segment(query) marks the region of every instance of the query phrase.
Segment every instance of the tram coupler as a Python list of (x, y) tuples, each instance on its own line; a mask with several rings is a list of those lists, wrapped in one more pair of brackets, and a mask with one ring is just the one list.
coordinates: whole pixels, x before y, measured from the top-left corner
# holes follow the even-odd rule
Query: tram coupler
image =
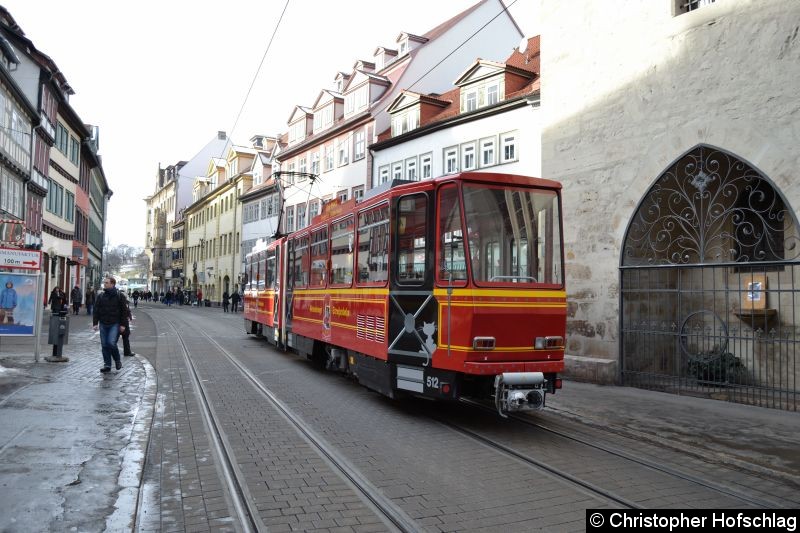
[(543, 372), (512, 372), (500, 374), (495, 377), (495, 405), (501, 417), (508, 417), (505, 413), (526, 410), (542, 410), (545, 405), (546, 390), (545, 386), (546, 382)]

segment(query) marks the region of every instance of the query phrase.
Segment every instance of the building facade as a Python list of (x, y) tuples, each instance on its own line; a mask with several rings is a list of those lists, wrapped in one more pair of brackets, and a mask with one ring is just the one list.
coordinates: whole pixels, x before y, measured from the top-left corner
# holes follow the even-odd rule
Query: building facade
[(153, 194), (145, 198), (147, 212), (146, 225), (145, 248), (150, 264), (148, 275), (148, 286), (153, 293), (165, 292), (173, 287), (184, 287), (187, 274), (183, 262), (184, 243), (182, 238), (173, 241), (174, 225), (185, 218), (184, 209), (194, 202), (193, 193), (196, 178), (206, 176), (208, 162), (211, 158), (224, 156), (231, 144), (225, 131), (218, 131), (215, 137), (210, 140), (200, 151), (187, 161), (181, 161), (163, 168), (159, 165)]
[(185, 263), (192, 268), (186, 275), (189, 291), (195, 295), (200, 291), (205, 299), (217, 305), (221, 303), (223, 295), (237, 289), (241, 270), (241, 247), (242, 205), (239, 200), (242, 195), (251, 189), (253, 181), (253, 161), (259, 158), (259, 151), (253, 148), (232, 145), (224, 158), (213, 157), (209, 162), (206, 177), (195, 179), (194, 194), (195, 201), (184, 212), (185, 228), (184, 249)]
[(795, 87), (800, 76), (800, 47), (796, 38), (800, 5), (793, 1), (753, 2), (744, 0), (642, 2), (614, 11), (589, 0), (572, 3), (541, 2), (542, 47), (543, 175), (563, 182), (568, 298), (568, 365), (573, 375), (675, 392), (709, 395), (747, 403), (797, 409), (800, 384), (797, 307), (798, 230), (796, 210), (800, 205), (798, 104)]
[(456, 88), (441, 95), (424, 95), (404, 90), (388, 108), (393, 125), (379, 136), (379, 142), (369, 147), (372, 157), (372, 184), (376, 187), (389, 181), (399, 179), (416, 181), (464, 171), (474, 171), (518, 174), (541, 177), (541, 153), (540, 146), (541, 126), (539, 88), (539, 37), (528, 39), (525, 50), (513, 52), (503, 63), (476, 59), (456, 81)]
[(367, 146), (375, 142), (377, 134), (390, 126), (388, 108), (402, 89), (414, 90), (425, 94), (447, 90), (469, 62), (480, 56), (505, 57), (523, 35), (500, 0), (484, 0), (421, 35), (402, 32), (396, 37), (392, 48), (378, 46), (370, 60), (357, 60), (350, 71), (337, 73), (330, 88), (321, 90), (312, 107), (296, 106), (288, 120), (288, 146), (277, 155), (281, 173), (279, 185), (283, 194), (283, 231), (288, 232), (305, 227), (325, 202), (334, 199), (345, 201), (351, 198), (360, 199), (372, 185), (371, 176), (372, 162)]

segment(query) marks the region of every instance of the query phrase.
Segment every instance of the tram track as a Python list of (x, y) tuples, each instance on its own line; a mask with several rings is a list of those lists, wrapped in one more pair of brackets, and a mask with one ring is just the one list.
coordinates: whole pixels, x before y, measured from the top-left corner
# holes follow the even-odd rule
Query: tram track
[[(283, 418), (291, 424), (297, 431), (343, 479), (347, 481), (370, 505), (375, 513), (382, 517), (387, 526), (396, 531), (407, 532), (419, 531), (423, 529), (398, 506), (389, 499), (343, 456), (323, 438), (318, 435), (308, 424), (270, 390), (230, 352), (204, 331), (198, 330), (210, 345), (214, 346)], [(248, 504), (249, 498), (246, 493), (246, 482), (233, 466), (234, 453), (226, 448), (222, 434), (212, 409), (208, 403), (207, 396), (194, 364), (188, 354), (183, 337), (173, 322), (168, 322), (183, 346), (185, 358), (203, 402), (204, 415), (209, 418), (208, 425), (214, 434), (213, 441), (218, 443), (226, 468), (225, 480), (231, 491), (238, 495), (240, 502), (234, 505), (242, 521), (246, 516), (257, 532), (268, 530), (258, 519), (258, 512)]]
[(549, 473), (561, 481), (577, 487), (603, 500), (614, 502), (626, 508), (633, 509), (644, 509), (640, 505), (594, 484), (581, 479), (569, 473), (507, 446), (495, 440), (491, 439), (457, 424), (434, 418), (441, 424), (465, 436), (505, 455), (520, 461), (532, 468)]
[[(550, 427), (541, 423), (532, 421), (521, 416), (512, 414), (507, 418), (528, 427), (533, 427), (565, 440), (591, 448), (622, 459), (679, 480), (684, 481), (740, 501), (745, 504), (758, 508), (767, 508), (784, 507), (774, 502), (770, 502), (747, 495), (709, 480), (698, 477), (681, 471), (664, 464), (639, 457), (614, 447), (594, 443), (580, 437)], [(462, 399), (461, 403), (474, 407), (489, 413), (493, 413), (496, 411), (491, 407), (472, 400)], [(476, 434), (479, 439), (492, 440)], [(463, 429), (464, 433), (471, 431)]]
[(189, 373), (193, 388), (197, 391), (198, 402), (203, 419), (209, 431), (209, 439), (216, 464), (220, 466), (223, 481), (237, 517), (242, 528), (245, 533), (255, 532), (259, 533), (268, 531), (266, 527), (259, 519), (257, 510), (250, 505), (251, 499), (247, 493), (246, 483), (235, 467), (234, 454), (223, 438), (223, 433), (217, 423), (218, 420), (209, 401), (206, 389), (189, 354), (188, 349), (181, 333), (172, 321), (166, 323), (173, 329), (175, 336), (181, 345), (183, 358)]

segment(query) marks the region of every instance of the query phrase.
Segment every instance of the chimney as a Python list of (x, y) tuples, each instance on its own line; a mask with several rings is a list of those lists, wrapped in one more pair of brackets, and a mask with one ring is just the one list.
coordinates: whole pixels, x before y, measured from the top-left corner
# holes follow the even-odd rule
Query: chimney
[(218, 139), (221, 140), (225, 140), (227, 139), (226, 132), (224, 131), (218, 131)]

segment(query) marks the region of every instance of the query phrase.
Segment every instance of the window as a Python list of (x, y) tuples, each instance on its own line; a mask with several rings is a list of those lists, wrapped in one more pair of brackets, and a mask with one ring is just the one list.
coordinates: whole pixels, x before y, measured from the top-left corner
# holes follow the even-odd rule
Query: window
[(356, 132), (354, 138), (354, 154), (353, 159), (354, 161), (362, 159), (365, 157), (365, 130), (361, 130)]
[(238, 159), (233, 158), (229, 163), (229, 179), (232, 178), (238, 174)]
[(352, 192), (352, 198), (357, 202), (359, 202), (363, 200), (364, 194), (364, 186), (356, 186), (358, 187), (353, 187)]
[(458, 147), (449, 147), (444, 150), (444, 163), (443, 174), (450, 174), (454, 173), (458, 171)]
[(337, 198), (341, 204), (348, 200), (348, 191), (346, 190), (342, 190), (337, 193)]
[[(10, 173), (4, 169), (2, 173), (2, 180), (0, 183), (0, 208), (18, 218), (22, 218), (23, 214), (22, 204), (23, 186), (22, 182), (16, 178)], [(50, 208), (50, 195), (48, 192), (48, 210), (61, 214), (61, 192), (54, 196), (59, 203), (57, 207), (58, 212)], [(63, 188), (58, 185), (59, 191), (63, 192)], [(50, 184), (56, 185), (54, 181)]]
[(389, 167), (390, 166), (386, 165), (379, 168), (379, 177), (378, 182), (375, 186), (388, 182), (389, 178)]
[(346, 138), (339, 141), (338, 146), (338, 166), (348, 165), (349, 159), (349, 138)]
[(404, 40), (400, 42), (399, 47), (399, 56), (402, 56), (408, 53), (408, 40)]
[(353, 279), (354, 235), (354, 220), (351, 215), (345, 219), (332, 224), (331, 247), (331, 282), (335, 285), (350, 285)]
[(319, 205), (320, 207), (319, 201), (315, 200), (309, 202), (309, 219), (308, 224), (310, 225), (313, 221), (314, 217), (316, 217), (319, 213)]
[(294, 178), (293, 174), (296, 168), (296, 164), (293, 160), (293, 162), (289, 163), (287, 169), (289, 174), (280, 177), (285, 187), (294, 183)]
[(517, 137), (516, 132), (501, 134), (501, 162), (506, 163), (516, 161), (518, 156), (516, 148), (517, 142)]
[[(47, 198), (47, 210), (52, 213), (59, 216), (63, 216), (63, 186), (50, 179), (49, 184)], [(6, 185), (0, 196), (0, 208), (10, 212), (11, 207), (8, 202), (8, 197), (7, 192), (9, 189), (8, 184), (11, 177), (4, 173), (3, 180), (3, 184)]]
[(438, 281), (448, 283), (457, 280), (467, 280), (466, 257), (457, 186), (449, 183), (440, 189), (439, 198), (439, 256), (437, 264)]
[[(302, 157), (299, 161), (299, 168), (298, 172), (301, 173), (306, 173), (307, 171), (307, 161), (306, 157)], [(307, 178), (304, 176), (297, 176), (297, 180), (295, 181), (301, 181)]]
[(73, 164), (78, 165), (79, 163), (79, 152), (80, 152), (78, 139), (70, 135), (70, 157), (69, 155), (70, 160)]
[(307, 286), (308, 279), (309, 237), (306, 235), (294, 238), (290, 242), (288, 253), (289, 269), (289, 278), (288, 283), (290, 287), (298, 288)]
[(499, 84), (492, 84), (487, 87), (487, 105), (492, 105), (498, 103), (499, 99)]
[(286, 232), (294, 232), (294, 206), (290, 206), (286, 208)]
[(406, 159), (405, 165), (405, 179), (414, 181), (418, 181), (417, 166), (417, 161), (416, 157)]
[(306, 226), (306, 211), (307, 207), (305, 203), (301, 203), (296, 206), (296, 225), (298, 231)]
[(388, 246), (389, 224), (389, 205), (384, 206), (359, 214), (358, 245), (358, 255), (357, 259), (358, 269), (357, 283), (361, 284), (368, 283), (385, 283), (388, 278)]
[(463, 111), (467, 112), (475, 110), (478, 106), (477, 97), (477, 91), (471, 91), (467, 92), (464, 98), (464, 107)]
[(311, 174), (319, 174), (320, 168), (320, 154), (318, 151), (311, 154)]
[(710, 5), (716, 2), (714, 0), (677, 0), (678, 13), (684, 13), (688, 12), (693, 11), (702, 7)]
[(496, 165), (496, 149), (495, 151), (496, 139), (493, 137), (489, 138), (480, 139), (480, 167), (486, 167)]
[(396, 270), (395, 275), (398, 282), (402, 284), (423, 284), (426, 279), (428, 250), (426, 245), (427, 227), (427, 197), (424, 193), (402, 197), (398, 203), (398, 215), (396, 223)]
[(462, 162), (462, 170), (464, 171), (476, 169), (475, 142), (470, 143), (466, 143), (461, 145)]
[(328, 229), (325, 227), (316, 231), (311, 234), (310, 274), (309, 281), (309, 287), (314, 288), (322, 288), (326, 286), (328, 251)]
[(70, 136), (67, 129), (59, 122), (56, 131), (56, 137), (55, 144), (56, 148), (60, 151), (66, 156), (68, 153), (68, 145)]
[(404, 162), (400, 161), (398, 162), (394, 162), (392, 166), (392, 179), (402, 179), (403, 177), (403, 163)]
[(324, 151), (325, 149), (325, 171), (331, 171), (334, 167), (334, 148), (332, 144), (325, 146)]
[(420, 179), (430, 179), (432, 176), (432, 153), (420, 155)]

